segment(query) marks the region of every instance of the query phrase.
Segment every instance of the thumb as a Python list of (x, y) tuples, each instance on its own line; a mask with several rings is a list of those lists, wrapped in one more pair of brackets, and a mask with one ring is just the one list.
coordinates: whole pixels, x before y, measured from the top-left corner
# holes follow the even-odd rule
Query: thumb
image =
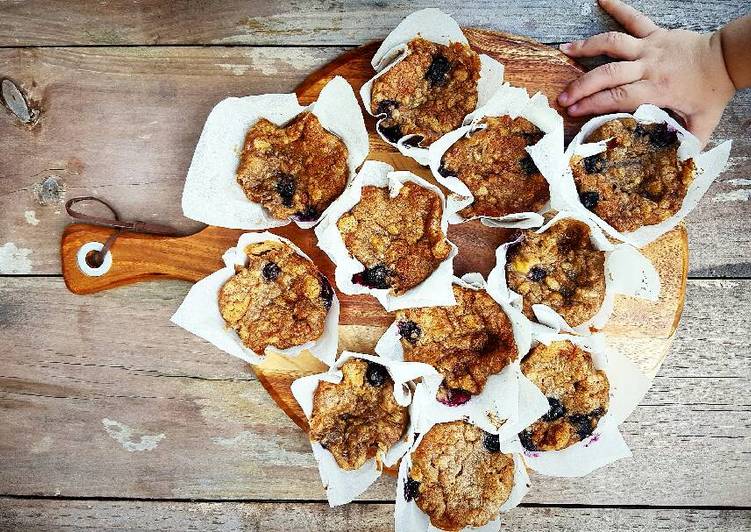
[(719, 122), (723, 111), (705, 111), (703, 113), (689, 116), (686, 121), (687, 129), (698, 138), (701, 144), (701, 148), (703, 149), (709, 140), (712, 134)]

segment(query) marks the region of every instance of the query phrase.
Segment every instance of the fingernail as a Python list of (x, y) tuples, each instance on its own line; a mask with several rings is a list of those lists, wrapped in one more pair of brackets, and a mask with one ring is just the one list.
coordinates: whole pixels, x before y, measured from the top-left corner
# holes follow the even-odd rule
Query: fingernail
[(579, 108), (580, 107), (576, 104), (572, 105), (573, 106), (568, 107), (567, 111), (569, 114), (573, 114), (577, 112)]
[(571, 47), (571, 43), (563, 43), (559, 45), (559, 49), (564, 52), (566, 52), (570, 51)]
[(559, 96), (558, 99), (559, 103), (563, 105), (566, 105), (570, 98), (568, 94), (566, 92), (562, 92)]

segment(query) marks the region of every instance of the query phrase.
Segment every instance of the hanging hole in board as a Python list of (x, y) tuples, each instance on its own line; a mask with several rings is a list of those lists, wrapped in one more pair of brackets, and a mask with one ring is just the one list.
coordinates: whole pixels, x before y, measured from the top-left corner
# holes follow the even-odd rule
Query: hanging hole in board
[(98, 242), (89, 242), (81, 246), (77, 254), (77, 261), (79, 269), (87, 276), (101, 276), (108, 272), (112, 264), (112, 255), (111, 251), (107, 251), (106, 255), (102, 258), (99, 252), (103, 249), (104, 245)]

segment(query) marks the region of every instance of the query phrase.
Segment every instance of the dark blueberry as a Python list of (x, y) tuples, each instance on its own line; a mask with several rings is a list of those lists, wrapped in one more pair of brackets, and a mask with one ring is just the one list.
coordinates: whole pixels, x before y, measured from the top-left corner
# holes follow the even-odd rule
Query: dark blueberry
[(606, 161), (604, 153), (600, 153), (587, 157), (583, 159), (583, 163), (585, 171), (589, 174), (598, 173), (602, 172), (605, 168), (606, 164)]
[(389, 278), (392, 273), (385, 265), (380, 264), (370, 268), (366, 268), (361, 272), (353, 276), (352, 281), (357, 284), (361, 284), (370, 288), (379, 289), (388, 289), (391, 285)]
[(421, 330), (419, 326), (414, 322), (409, 320), (406, 320), (397, 322), (397, 326), (399, 334), (402, 338), (406, 340), (413, 345), (416, 344), (421, 334)]
[(547, 275), (547, 271), (539, 266), (533, 266), (528, 273), (528, 277), (531, 281), (535, 282), (539, 282), (545, 279)]
[(570, 287), (565, 285), (563, 285), (559, 290), (560, 295), (565, 299), (569, 299), (573, 296), (575, 292), (575, 288)]
[(320, 297), (323, 301), (325, 309), (329, 310), (331, 306), (334, 294), (333, 290), (328, 280), (324, 275), (320, 275), (319, 279), (321, 287), (320, 292)]
[(522, 132), (522, 137), (524, 138), (526, 145), (533, 145), (540, 141), (544, 135), (542, 131), (537, 130), (533, 132)]
[(274, 262), (268, 262), (263, 266), (262, 272), (263, 278), (267, 281), (274, 281), (278, 276), (281, 272), (280, 267)]
[(486, 450), (492, 453), (500, 452), (500, 444), (499, 435), (485, 432), (483, 436), (483, 445)]
[(449, 170), (445, 167), (443, 162), (442, 161), (437, 171), (440, 175), (444, 177), (448, 177), (454, 174), (453, 170)]
[(381, 134), (389, 141), (395, 144), (403, 135), (399, 124), (395, 124), (391, 126), (379, 126), (378, 129)]
[(592, 419), (589, 415), (583, 414), (574, 414), (568, 417), (569, 422), (576, 431), (580, 439), (583, 440), (590, 436), (594, 429), (594, 424)]
[(599, 201), (599, 193), (595, 191), (587, 191), (580, 193), (579, 198), (583, 206), (587, 209), (591, 211), (595, 209)]
[(291, 207), (293, 198), (296, 188), (296, 184), (295, 177), (289, 174), (283, 173), (277, 177), (276, 189), (281, 197), (282, 203), (284, 206)]
[(424, 138), (423, 136), (418, 135), (414, 135), (402, 143), (406, 146), (414, 147), (418, 147)]
[(540, 172), (535, 163), (528, 153), (519, 161), (520, 168), (528, 175), (532, 175)]
[(532, 437), (532, 432), (526, 429), (518, 434), (519, 439), (522, 446), (529, 451), (537, 451), (538, 449), (533, 442)]
[(470, 400), (472, 396), (468, 391), (461, 389), (455, 389), (447, 388), (442, 385), (437, 395), (436, 399), (443, 404), (450, 406), (459, 406), (464, 404)]
[(451, 69), (451, 63), (447, 58), (441, 55), (434, 56), (430, 65), (425, 74), (425, 78), (431, 86), (442, 85), (446, 83), (448, 73)]
[(677, 144), (678, 140), (676, 131), (669, 129), (665, 123), (656, 125), (650, 132), (649, 137), (651, 145), (657, 148), (666, 148), (675, 144)]
[(560, 418), (564, 416), (566, 412), (566, 409), (558, 399), (552, 397), (548, 397), (549, 406), (549, 410), (546, 414), (542, 416), (542, 420), (550, 422)]
[(379, 387), (383, 385), (389, 378), (389, 374), (385, 367), (379, 364), (375, 363), (369, 361), (366, 372), (366, 377), (369, 384), (375, 387)]
[(375, 114), (376, 116), (385, 115), (390, 117), (394, 109), (399, 108), (399, 102), (392, 100), (387, 99), (379, 101)]
[(414, 480), (408, 477), (404, 485), (404, 497), (406, 501), (410, 501), (417, 498), (419, 496), (419, 492), (420, 482)]
[(307, 205), (304, 210), (300, 211), (295, 214), (297, 220), (305, 222), (306, 221), (313, 221), (317, 219), (320, 214), (316, 208), (311, 205)]
[(637, 124), (634, 130), (634, 134), (638, 137), (642, 137), (649, 136), (649, 131), (641, 124)]

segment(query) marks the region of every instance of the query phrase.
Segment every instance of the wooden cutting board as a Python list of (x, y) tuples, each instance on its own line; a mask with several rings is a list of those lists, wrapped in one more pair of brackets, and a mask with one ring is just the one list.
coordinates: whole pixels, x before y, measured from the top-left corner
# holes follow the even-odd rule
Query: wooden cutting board
[[(89, 294), (144, 280), (179, 279), (194, 282), (223, 267), (221, 256), (244, 231), (209, 226), (193, 235), (172, 237), (127, 233), (120, 236), (111, 248), (112, 266), (103, 276), (95, 277), (86, 276), (77, 265), (77, 252), (87, 242), (104, 242), (113, 230), (84, 224), (72, 224), (64, 230), (61, 245), (61, 263), (66, 286), (75, 294)], [(605, 330), (611, 345), (631, 358), (650, 376), (654, 376), (667, 353), (683, 307), (688, 266), (688, 247), (686, 229), (680, 226), (642, 250), (654, 263), (661, 279), (662, 294), (656, 303), (625, 297), (617, 298), (613, 316)], [(583, 72), (582, 68), (557, 50), (521, 36), (467, 28), (465, 33), (475, 51), (490, 55), (505, 64), (505, 79), (515, 85), (527, 88), (530, 94), (540, 90), (552, 102), (568, 83)], [(371, 296), (349, 296), (338, 293), (341, 303), (340, 329), (340, 349), (369, 352), (393, 318)], [(325, 366), (306, 352), (295, 358), (272, 356), (254, 369), (260, 381), (279, 406), (303, 429), (308, 430), (305, 417), (291, 395), (289, 386), (297, 377), (325, 370)], [(514, 231), (488, 228), (474, 221), (450, 227), (448, 236), (460, 249), (454, 264), (457, 275), (474, 271), (487, 275), (495, 261), (494, 252), (498, 245), (513, 238)], [(309, 76), (296, 90), (302, 105), (314, 101), (325, 84), (337, 74), (350, 81), (356, 92), (374, 73), (369, 62), (380, 43), (372, 43), (349, 51)], [(374, 119), (365, 113), (371, 146), (369, 158), (387, 162), (399, 170), (409, 170), (434, 182), (428, 171), (397, 152), (374, 133)], [(271, 231), (291, 240), (308, 254), (333, 283), (333, 264), (317, 246), (314, 233), (291, 224)], [(563, 111), (567, 138), (571, 138), (582, 122), (570, 120)]]

